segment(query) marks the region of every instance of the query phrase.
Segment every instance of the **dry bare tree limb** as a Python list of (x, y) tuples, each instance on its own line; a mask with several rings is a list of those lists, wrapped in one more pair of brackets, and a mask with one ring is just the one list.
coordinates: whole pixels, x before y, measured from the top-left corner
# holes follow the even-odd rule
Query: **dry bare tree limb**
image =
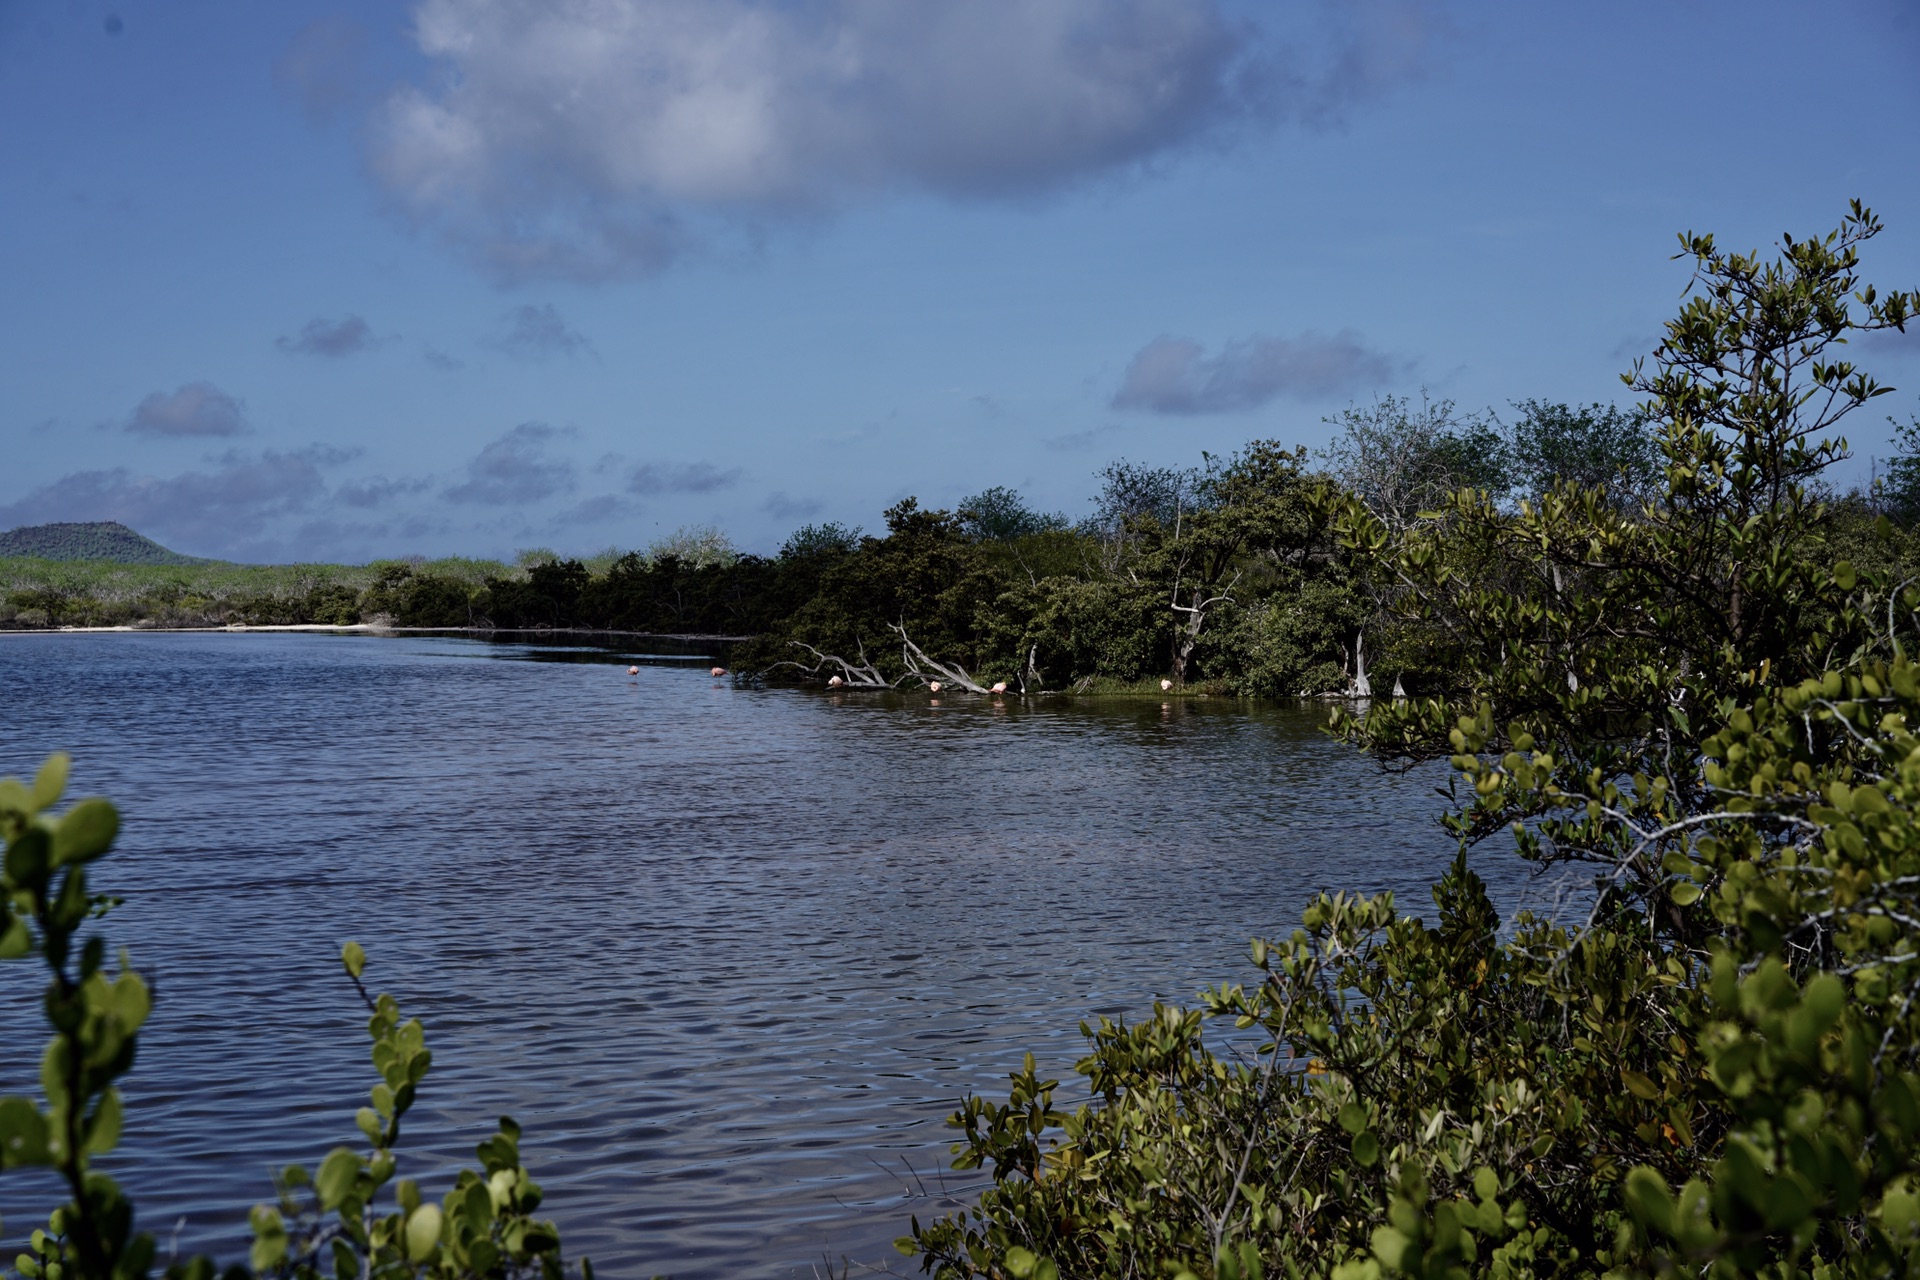
[(814, 676), (821, 676), (824, 670), (838, 667), (839, 677), (848, 688), (893, 689), (900, 681), (887, 681), (865, 654), (863, 644), (859, 651), (859, 664), (851, 663), (837, 655), (827, 654), (803, 642), (792, 641), (793, 646), (805, 649), (815, 656), (816, 662), (810, 666), (802, 662), (791, 660), (775, 663), (774, 667), (793, 667)]
[[(983, 694), (990, 692), (956, 664), (946, 664), (933, 659), (911, 640), (903, 623), (888, 623), (889, 628), (900, 638), (903, 647), (902, 656), (910, 677), (926, 682), (939, 681), (952, 684), (969, 692)], [(930, 673), (922, 668), (932, 668)]]
[(1037, 645), (1032, 645), (1030, 650), (1026, 664), (1019, 677), (1021, 694), (1025, 697), (1030, 691), (1037, 692), (1041, 677), (1037, 665)]
[(1356, 632), (1354, 651), (1354, 674), (1348, 696), (1355, 699), (1369, 699), (1372, 694), (1371, 682), (1366, 669), (1364, 650), (1364, 628)]

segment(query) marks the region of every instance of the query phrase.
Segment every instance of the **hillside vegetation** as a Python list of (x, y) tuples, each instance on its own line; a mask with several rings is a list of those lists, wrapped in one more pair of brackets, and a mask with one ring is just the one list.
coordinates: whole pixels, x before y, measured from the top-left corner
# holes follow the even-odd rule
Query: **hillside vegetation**
[(33, 558), (59, 562), (92, 561), (139, 565), (195, 565), (206, 561), (177, 553), (114, 520), (53, 523), (20, 527), (0, 534), (0, 558)]

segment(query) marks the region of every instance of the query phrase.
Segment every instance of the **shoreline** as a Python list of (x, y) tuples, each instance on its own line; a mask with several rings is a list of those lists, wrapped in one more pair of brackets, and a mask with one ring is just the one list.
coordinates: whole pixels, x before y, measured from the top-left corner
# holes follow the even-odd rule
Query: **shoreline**
[(518, 629), (482, 627), (406, 627), (369, 624), (235, 624), (218, 626), (172, 627), (126, 625), (23, 628), (0, 628), (0, 636), (30, 636), (96, 634), (328, 633), (381, 635), (400, 634), (434, 634), (484, 636), (611, 636), (707, 643), (743, 643), (756, 637), (706, 634), (656, 633), (587, 628)]

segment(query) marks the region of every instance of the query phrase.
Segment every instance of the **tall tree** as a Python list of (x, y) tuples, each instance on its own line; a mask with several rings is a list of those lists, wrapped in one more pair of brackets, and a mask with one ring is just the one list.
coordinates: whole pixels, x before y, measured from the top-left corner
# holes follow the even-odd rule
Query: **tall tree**
[(1460, 488), (1476, 488), (1501, 496), (1510, 484), (1506, 443), (1492, 424), (1481, 418), (1459, 415), (1452, 400), (1430, 400), (1423, 391), (1418, 406), (1409, 398), (1386, 395), (1365, 406), (1354, 405), (1324, 420), (1338, 432), (1328, 451), (1332, 474), (1379, 520), (1396, 531), (1410, 528), (1424, 512), (1439, 508)]
[(1653, 498), (1662, 486), (1664, 469), (1655, 436), (1642, 412), (1597, 403), (1581, 407), (1532, 399), (1515, 404), (1520, 415), (1508, 430), (1513, 485), (1522, 497), (1536, 500), (1560, 483), (1604, 491), (1619, 505), (1631, 509)]

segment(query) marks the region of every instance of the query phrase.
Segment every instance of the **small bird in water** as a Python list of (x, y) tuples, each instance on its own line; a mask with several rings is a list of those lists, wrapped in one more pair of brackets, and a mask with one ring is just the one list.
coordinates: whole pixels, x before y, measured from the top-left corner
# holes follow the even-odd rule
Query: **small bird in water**
[(1006, 681), (997, 682), (991, 687), (990, 692), (997, 694), (1002, 694), (1006, 693), (1008, 687)]
[(716, 666), (711, 669), (711, 675), (716, 678), (727, 676), (727, 668)]
[(631, 676), (637, 676), (639, 669), (637, 665), (633, 665), (628, 668), (627, 674)]
[(930, 693), (937, 694), (942, 690), (943, 686), (939, 681), (929, 682), (928, 688)]
[(835, 675), (827, 682), (829, 687), (841, 687), (845, 682), (841, 676)]

